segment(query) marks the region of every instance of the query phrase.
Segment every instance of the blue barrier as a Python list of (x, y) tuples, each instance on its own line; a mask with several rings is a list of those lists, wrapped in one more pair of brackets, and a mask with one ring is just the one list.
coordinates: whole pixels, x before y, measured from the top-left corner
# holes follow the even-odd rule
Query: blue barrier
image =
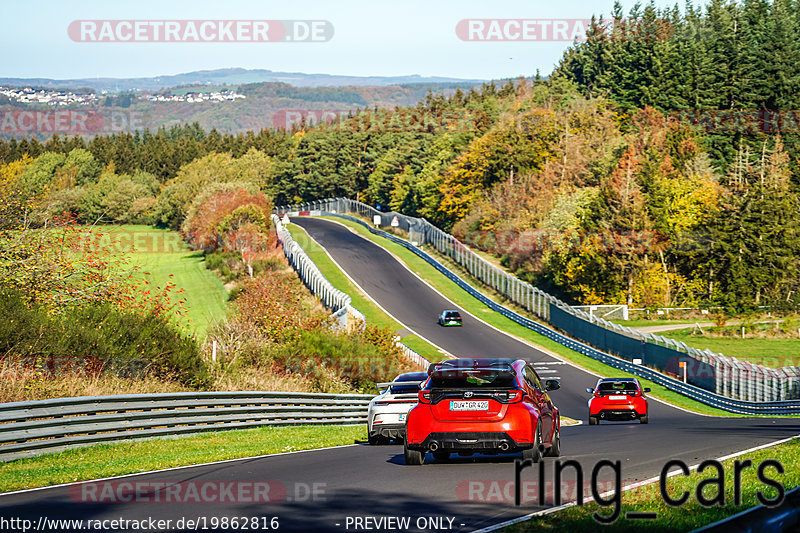
[[(712, 407), (738, 414), (749, 415), (800, 415), (800, 400), (793, 400), (758, 402), (734, 399), (719, 395), (691, 384), (678, 380), (652, 369), (603, 352), (560, 333), (553, 329), (530, 319), (488, 298), (426, 252), (405, 240), (371, 226), (362, 220), (352, 216), (320, 210), (319, 215), (341, 218), (355, 222), (367, 228), (370, 232), (402, 246), (423, 259), (469, 294), (494, 311), (527, 328), (570, 349), (617, 369), (645, 379)], [(551, 312), (557, 307), (551, 304)]]

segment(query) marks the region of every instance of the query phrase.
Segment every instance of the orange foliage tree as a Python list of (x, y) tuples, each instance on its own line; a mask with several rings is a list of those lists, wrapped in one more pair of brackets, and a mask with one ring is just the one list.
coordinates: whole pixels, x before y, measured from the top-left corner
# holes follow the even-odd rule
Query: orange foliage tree
[(219, 250), (240, 253), (244, 262), (248, 265), (252, 277), (252, 261), (273, 248), (276, 243), (275, 235), (270, 229), (269, 219), (272, 209), (272, 204), (265, 194), (243, 185), (231, 185), (214, 187), (198, 198), (191, 208), (181, 230), (183, 237), (192, 248), (208, 253)]

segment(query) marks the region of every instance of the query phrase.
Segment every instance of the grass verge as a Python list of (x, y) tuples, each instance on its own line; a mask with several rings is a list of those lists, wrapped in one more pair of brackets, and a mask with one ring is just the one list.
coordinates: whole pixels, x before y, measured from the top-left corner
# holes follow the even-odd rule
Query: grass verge
[[(344, 224), (363, 236), (390, 251), (413, 271), (462, 309), (469, 312), (495, 327), (553, 352), (579, 366), (591, 372), (605, 376), (611, 375), (622, 377), (637, 377), (612, 368), (586, 356), (573, 351), (493, 311), (445, 277), (424, 260), (400, 245), (370, 233), (366, 228), (355, 222), (334, 217), (322, 217)], [(728, 412), (713, 408), (695, 401), (655, 383), (640, 379), (643, 386), (652, 388), (651, 396), (688, 410), (704, 414), (724, 416), (732, 416)], [(466, 280), (471, 284), (475, 284), (474, 280)], [(594, 385), (588, 382), (586, 386)]]
[[(612, 514), (613, 506), (604, 508), (593, 502), (580, 506), (575, 506), (505, 528), (503, 532), (510, 533), (550, 530), (593, 533), (601, 530), (605, 533), (637, 531), (656, 532), (689, 531), (728, 517), (759, 504), (757, 494), (760, 490), (765, 498), (776, 499), (777, 490), (767, 486), (757, 479), (757, 468), (766, 460), (778, 461), (783, 467), (784, 473), (780, 474), (772, 467), (764, 469), (766, 476), (779, 482), (788, 490), (800, 485), (800, 439), (796, 438), (789, 442), (742, 455), (722, 462), (724, 477), (724, 488), (720, 491), (716, 481), (701, 487), (700, 483), (707, 479), (722, 477), (715, 467), (706, 468), (702, 474), (695, 472), (689, 476), (679, 475), (669, 478), (665, 485), (671, 498), (677, 499), (686, 491), (690, 495), (686, 503), (679, 507), (671, 507), (661, 498), (659, 482), (650, 484), (622, 493), (620, 518), (610, 525), (600, 525), (593, 517), (594, 512), (606, 517)], [(734, 505), (734, 462), (750, 460), (753, 466), (743, 470), (741, 477), (741, 505)], [(697, 497), (699, 486), (702, 490), (702, 495), (709, 499), (724, 493), (724, 503), (710, 507), (699, 505)], [(626, 512), (655, 512), (658, 516), (654, 520), (625, 519)]]
[(123, 225), (119, 226), (101, 226), (96, 228), (108, 237), (108, 244), (129, 258), (130, 264), (138, 266), (146, 273), (141, 275), (153, 285), (164, 287), (171, 282), (180, 293), (172, 292), (174, 299), (184, 298), (189, 323), (186, 327), (188, 333), (195, 333), (202, 338), (212, 320), (224, 318), (227, 314), (227, 292), (222, 283), (210, 270), (206, 269), (202, 253), (190, 251), (177, 232), (140, 225)]
[[(684, 342), (699, 349), (706, 349), (755, 364), (760, 364), (770, 368), (777, 368), (785, 366), (796, 366), (800, 364), (800, 339), (778, 338), (742, 338), (734, 336), (726, 337), (713, 337), (700, 334), (693, 334), (692, 328), (685, 330), (676, 330), (659, 332), (660, 335)], [(738, 326), (732, 326), (727, 330), (736, 330)]]
[(352, 444), (366, 437), (365, 425), (346, 426), (326, 425), (322, 426), (262, 427), (254, 429), (214, 432), (172, 439), (158, 439), (99, 445), (23, 459), (0, 464), (0, 492), (4, 492), (176, 467), (269, 454)]
[(633, 319), (629, 320), (609, 319), (609, 321), (620, 325), (634, 328), (654, 326), (687, 324), (689, 328), (694, 322), (706, 323), (710, 322), (710, 318), (706, 317), (707, 318), (662, 319)]
[[(291, 223), (287, 228), (292, 235), (293, 239), (300, 244), (307, 254), (333, 286), (349, 295), (352, 300), (352, 305), (364, 314), (368, 323), (382, 328), (389, 327), (394, 331), (402, 330), (403, 326), (382, 310), (359, 289), (349, 279), (327, 254), (324, 249), (314, 242), (302, 228)], [(436, 348), (425, 340), (415, 335), (405, 335), (400, 339), (403, 343), (430, 361), (441, 361), (445, 356)]]

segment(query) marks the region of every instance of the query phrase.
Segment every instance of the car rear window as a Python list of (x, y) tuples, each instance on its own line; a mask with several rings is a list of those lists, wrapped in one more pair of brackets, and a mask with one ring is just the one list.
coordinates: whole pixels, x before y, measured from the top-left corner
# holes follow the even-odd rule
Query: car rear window
[(599, 384), (598, 390), (605, 392), (617, 392), (638, 391), (638, 388), (634, 382), (603, 382)]
[(432, 388), (510, 388), (515, 386), (515, 375), (513, 371), (509, 371), (494, 369), (450, 369), (434, 372), (431, 377), (431, 384)]
[(452, 319), (459, 319), (461, 318), (459, 313), (455, 312), (449, 312), (445, 313), (445, 318)]

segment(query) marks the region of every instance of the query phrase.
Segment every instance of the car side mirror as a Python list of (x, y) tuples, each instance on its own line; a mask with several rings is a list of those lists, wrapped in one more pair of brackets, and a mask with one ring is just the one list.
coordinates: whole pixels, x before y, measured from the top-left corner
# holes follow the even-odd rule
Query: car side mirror
[(592, 388), (586, 388), (586, 392), (592, 394), (594, 392)]
[(560, 382), (557, 380), (552, 379), (550, 380), (546, 380), (545, 383), (545, 390), (548, 391), (556, 390), (560, 388)]
[(651, 392), (651, 389), (649, 388), (645, 388), (644, 387), (643, 392), (647, 393)]

